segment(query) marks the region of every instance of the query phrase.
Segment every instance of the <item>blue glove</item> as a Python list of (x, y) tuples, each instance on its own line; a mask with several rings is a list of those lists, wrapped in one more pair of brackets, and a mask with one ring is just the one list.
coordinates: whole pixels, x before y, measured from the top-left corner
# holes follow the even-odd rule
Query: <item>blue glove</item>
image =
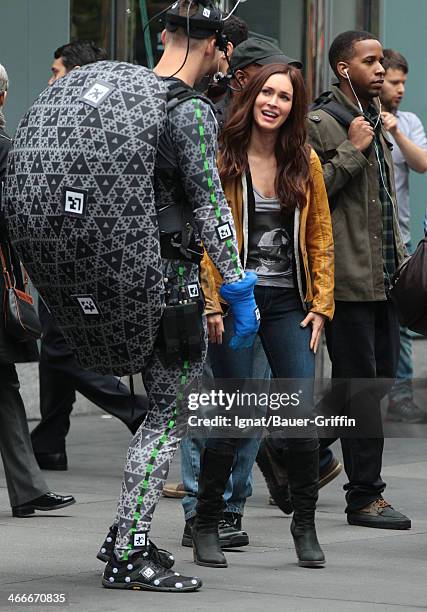
[(222, 285), (220, 292), (221, 296), (229, 303), (233, 315), (234, 323), (234, 330), (235, 334), (231, 340), (229, 345), (232, 349), (237, 350), (244, 348), (250, 348), (254, 341), (259, 328), (260, 314), (254, 298), (254, 287), (258, 280), (257, 275), (253, 272), (246, 272), (244, 278), (232, 283), (226, 285)]

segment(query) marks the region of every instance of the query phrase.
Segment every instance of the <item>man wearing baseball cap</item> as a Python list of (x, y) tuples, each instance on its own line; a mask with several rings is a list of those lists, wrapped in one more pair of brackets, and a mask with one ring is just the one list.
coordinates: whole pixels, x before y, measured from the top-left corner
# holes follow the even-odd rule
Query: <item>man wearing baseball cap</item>
[(289, 64), (301, 69), (303, 65), (299, 60), (293, 59), (284, 54), (282, 50), (268, 41), (258, 38), (251, 37), (239, 45), (235, 50), (231, 59), (231, 67), (235, 70), (242, 70), (247, 67), (253, 64), (258, 65), (266, 65), (276, 63), (284, 63)]

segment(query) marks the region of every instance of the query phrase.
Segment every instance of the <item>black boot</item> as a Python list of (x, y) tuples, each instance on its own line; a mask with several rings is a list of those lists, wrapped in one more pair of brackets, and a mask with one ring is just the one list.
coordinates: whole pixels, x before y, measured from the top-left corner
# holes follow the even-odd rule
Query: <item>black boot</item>
[(325, 565), (325, 557), (318, 541), (315, 526), (315, 510), (318, 497), (319, 463), (318, 445), (312, 442), (307, 450), (296, 450), (292, 445), (288, 450), (288, 472), (291, 495), (294, 511), (293, 519), (291, 525), (291, 530), (298, 559), (298, 565), (302, 567), (319, 567)]
[(261, 441), (256, 460), (257, 464), (263, 475), (265, 480), (271, 497), (279, 508), (286, 514), (292, 513), (293, 509), (289, 491), (286, 461), (286, 455), (284, 451), (280, 452), (274, 448), (268, 435)]
[(205, 448), (201, 455), (201, 465), (198, 488), (198, 501), (196, 509), (197, 513), (192, 528), (193, 550), (195, 564), (211, 567), (227, 567), (227, 561), (221, 550), (218, 528), (224, 506), (223, 495), (232, 467), (234, 456), (234, 449), (231, 445), (222, 447), (221, 449)]

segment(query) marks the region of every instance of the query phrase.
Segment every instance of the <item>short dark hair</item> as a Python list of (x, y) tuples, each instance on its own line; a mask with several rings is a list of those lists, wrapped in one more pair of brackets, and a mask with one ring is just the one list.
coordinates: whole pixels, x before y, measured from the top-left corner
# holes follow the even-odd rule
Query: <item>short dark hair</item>
[(383, 66), (385, 70), (392, 69), (397, 69), (403, 71), (405, 75), (409, 72), (409, 68), (408, 63), (406, 59), (403, 55), (396, 51), (392, 49), (385, 49), (383, 53), (384, 53), (384, 57)]
[(329, 50), (329, 62), (332, 69), (337, 77), (339, 76), (336, 67), (338, 62), (351, 60), (354, 56), (355, 52), (354, 47), (355, 43), (364, 40), (375, 40), (379, 41), (379, 39), (371, 33), (366, 31), (358, 31), (350, 30), (352, 31), (347, 31), (340, 34), (334, 39)]
[(224, 21), (223, 32), (227, 37), (229, 41), (233, 44), (233, 47), (236, 47), (243, 42), (248, 39), (249, 35), (249, 30), (246, 22), (242, 19), (235, 15), (232, 15)]
[(55, 59), (61, 58), (64, 65), (67, 70), (71, 70), (77, 66), (81, 66), (95, 62), (108, 59), (107, 53), (105, 49), (96, 46), (94, 42), (90, 41), (81, 41), (77, 40), (59, 47), (54, 54)]

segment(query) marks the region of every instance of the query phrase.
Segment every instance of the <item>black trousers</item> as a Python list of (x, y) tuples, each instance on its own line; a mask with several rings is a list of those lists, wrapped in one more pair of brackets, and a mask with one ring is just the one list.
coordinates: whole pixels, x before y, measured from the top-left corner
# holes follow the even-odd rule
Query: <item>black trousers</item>
[(76, 397), (75, 392), (77, 391), (102, 409), (119, 419), (134, 431), (145, 416), (147, 408), (147, 399), (139, 395), (132, 397), (128, 388), (114, 377), (101, 375), (81, 367), (68, 347), (62, 334), (42, 302), (40, 302), (39, 312), (43, 330), (39, 368), (40, 382), (40, 403), (41, 421), (32, 432), (31, 437), (35, 453), (56, 453), (65, 451), (65, 439), (70, 427), (70, 416)]
[(20, 387), (15, 365), (0, 362), (0, 452), (3, 462), (8, 492), (11, 506), (21, 505), (48, 492), (49, 488), (38, 466), (33, 453), (24, 405), (19, 391)]
[[(346, 379), (347, 383), (341, 384), (338, 380), (333, 392), (322, 401), (326, 403), (321, 411), (333, 413), (347, 413), (369, 421), (373, 430), (381, 430), (380, 402), (393, 383), (396, 372), (399, 354), (399, 326), (395, 307), (391, 301), (375, 302), (345, 302), (337, 301), (334, 318), (326, 327), (327, 346), (332, 365), (332, 379)], [(345, 486), (347, 506), (346, 512), (362, 508), (379, 497), (386, 486), (381, 477), (382, 459), (384, 441), (382, 437), (365, 437), (341, 439), (345, 470), (349, 481)], [(365, 391), (355, 395), (347, 390), (350, 384), (354, 392), (355, 384), (354, 379), (373, 379), (375, 378), (390, 379), (382, 384), (374, 384), (370, 389), (360, 385)], [(320, 443), (321, 449), (332, 443), (334, 439), (321, 439)], [(351, 396), (351, 408), (338, 404), (347, 402)]]

